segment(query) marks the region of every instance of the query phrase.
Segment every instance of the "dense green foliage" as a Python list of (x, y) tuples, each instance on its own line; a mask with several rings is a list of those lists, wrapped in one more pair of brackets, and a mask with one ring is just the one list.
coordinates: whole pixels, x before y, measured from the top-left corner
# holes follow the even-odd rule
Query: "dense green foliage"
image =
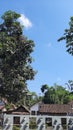
[[(67, 52), (72, 55), (73, 55), (73, 17), (71, 17), (70, 20), (69, 25), (69, 29), (65, 29), (65, 31), (64, 35), (60, 38), (57, 40), (60, 41), (65, 40), (66, 44)], [(67, 85), (70, 95), (70, 99), (72, 97), (73, 91), (73, 80), (69, 80), (68, 83), (65, 84)]]
[(38, 99), (38, 97), (36, 93), (35, 92), (31, 92), (29, 96), (26, 97), (26, 105), (28, 106), (29, 103), (29, 107), (30, 106), (35, 103)]
[(71, 94), (72, 92), (73, 94), (73, 80), (69, 80), (66, 84), (66, 86)]
[(36, 130), (35, 129), (37, 128), (36, 122), (36, 119), (37, 118), (34, 117), (30, 118), (29, 128), (32, 129)]
[(65, 31), (64, 35), (60, 38), (59, 37), (58, 41), (65, 40), (66, 42), (67, 52), (72, 55), (73, 55), (73, 17), (71, 17), (70, 20), (69, 25), (69, 29), (65, 29)]
[(2, 23), (0, 23), (0, 97), (4, 97), (7, 98), (8, 101), (11, 102), (15, 103), (21, 100), (23, 101), (24, 97), (27, 93), (27, 82), (28, 80), (32, 80), (34, 78), (35, 72), (31, 66), (32, 60), (31, 54), (33, 51), (34, 46), (34, 42), (33, 41), (26, 38), (23, 34), (23, 28), (19, 21), (18, 23), (18, 19), (20, 16), (20, 14), (15, 13), (17, 12), (9, 11), (8, 11), (4, 13), (5, 14), (1, 17), (2, 19)]
[(17, 126), (13, 126), (13, 129), (11, 130), (19, 130), (21, 129)]
[[(48, 85), (45, 84), (45, 85), (42, 85), (41, 90), (44, 93), (44, 96), (43, 96), (43, 101), (45, 104), (67, 104), (70, 101), (73, 100), (73, 94), (64, 88), (65, 88), (59, 85), (56, 84), (53, 86), (50, 87)], [(43, 91), (42, 90), (43, 90)]]

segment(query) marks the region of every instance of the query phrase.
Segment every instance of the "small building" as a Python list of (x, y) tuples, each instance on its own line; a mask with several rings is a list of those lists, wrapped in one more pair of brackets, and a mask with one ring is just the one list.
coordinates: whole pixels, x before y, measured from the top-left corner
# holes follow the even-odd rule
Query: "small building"
[(58, 116), (64, 116), (68, 115), (70, 108), (70, 106), (65, 104), (41, 104), (39, 107), (39, 112), (41, 115), (45, 115)]
[(34, 104), (30, 107), (30, 114), (33, 115), (38, 115), (39, 113), (39, 107), (41, 103), (42, 102), (38, 102)]
[(6, 111), (3, 113), (9, 114), (22, 115), (29, 115), (30, 113), (30, 111), (28, 110), (29, 109), (24, 106), (22, 105), (14, 109)]
[(30, 115), (30, 111), (24, 106), (22, 105), (18, 107), (4, 112), (2, 113), (10, 115), (13, 117), (13, 125), (19, 126), (20, 124), (20, 117), (23, 115)]
[(62, 116), (73, 115), (73, 101), (72, 101), (67, 104), (45, 104), (41, 102), (36, 103), (32, 106), (30, 108), (30, 114), (33, 115), (44, 115), (57, 116)]
[(3, 112), (6, 111), (4, 104), (1, 103), (0, 106), (0, 126), (2, 126), (2, 123), (3, 119), (2, 121), (3, 117)]

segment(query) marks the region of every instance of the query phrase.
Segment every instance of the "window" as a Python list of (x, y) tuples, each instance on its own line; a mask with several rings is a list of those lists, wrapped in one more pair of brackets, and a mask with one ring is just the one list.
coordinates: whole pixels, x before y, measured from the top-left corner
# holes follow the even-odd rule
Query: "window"
[(13, 124), (15, 125), (19, 125), (20, 123), (20, 117), (14, 117), (13, 120)]

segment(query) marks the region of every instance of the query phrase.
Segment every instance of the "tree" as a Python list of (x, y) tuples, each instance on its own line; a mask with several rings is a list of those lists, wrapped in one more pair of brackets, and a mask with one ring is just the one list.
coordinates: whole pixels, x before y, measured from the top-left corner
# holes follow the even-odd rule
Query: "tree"
[(63, 86), (55, 84), (54, 88), (55, 86), (55, 96), (56, 94), (58, 98), (58, 102), (56, 103), (60, 104), (64, 104), (68, 103), (69, 99), (69, 95), (68, 97), (69, 93), (69, 91), (67, 91)]
[(62, 37), (58, 39), (58, 41), (65, 40), (66, 41), (66, 45), (67, 51), (69, 54), (73, 55), (73, 17), (71, 17), (70, 20), (69, 25), (69, 29), (65, 29), (65, 33), (64, 34)]
[(36, 103), (42, 101), (42, 96), (38, 95), (34, 92), (29, 93), (31, 94), (29, 98), (29, 100), (27, 100), (27, 105), (28, 103), (29, 101), (29, 106), (31, 106)]
[(47, 92), (48, 86), (47, 84), (43, 85), (42, 85), (41, 89), (42, 93), (45, 93), (46, 90)]
[(10, 11), (5, 12), (3, 16), (1, 17), (2, 19), (2, 23), (0, 25), (0, 96), (3, 97), (7, 98), (8, 101), (14, 103), (15, 103), (24, 98), (24, 95), (26, 95), (26, 91), (28, 91), (27, 86), (27, 81), (30, 80), (34, 79), (35, 72), (31, 66), (32, 60), (31, 54), (33, 51), (34, 46), (34, 42), (33, 41), (26, 38), (23, 34), (23, 27), (18, 20), (18, 19), (21, 15), (13, 11), (9, 10)]
[(72, 92), (73, 94), (73, 80), (69, 80), (66, 84), (67, 87), (71, 94)]
[[(66, 42), (66, 44), (67, 52), (73, 56), (73, 17), (71, 17), (70, 20), (69, 25), (69, 29), (65, 29), (65, 31), (64, 35), (60, 38), (59, 37), (58, 41), (65, 40)], [(69, 80), (67, 84), (66, 82), (67, 88), (68, 86), (69, 91), (73, 93), (73, 80)]]
[[(73, 98), (70, 94), (69, 96), (69, 91), (65, 90), (65, 88), (59, 85), (55, 84), (56, 85), (49, 87), (47, 84), (47, 90), (44, 92), (43, 101), (45, 104), (64, 104), (65, 102), (65, 104), (69, 102), (71, 98), (72, 100)], [(43, 86), (44, 86), (44, 85), (43, 84)]]
[(55, 95), (56, 97), (55, 93), (55, 89), (52, 87), (48, 87), (47, 91), (45, 91), (43, 101), (45, 104), (49, 104), (47, 103), (51, 104), (54, 104), (55, 102)]

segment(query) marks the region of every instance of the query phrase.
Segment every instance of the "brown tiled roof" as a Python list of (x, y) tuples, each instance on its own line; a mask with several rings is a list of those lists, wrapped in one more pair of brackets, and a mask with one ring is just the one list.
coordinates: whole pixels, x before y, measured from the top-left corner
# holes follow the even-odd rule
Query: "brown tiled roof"
[(0, 110), (2, 110), (4, 107), (5, 106), (0, 106)]
[(70, 108), (70, 106), (65, 104), (61, 105), (63, 104), (41, 104), (39, 107), (39, 112), (42, 113), (53, 113), (57, 114), (56, 113), (60, 114), (63, 113), (61, 114), (66, 113), (67, 114), (69, 112)]
[(27, 107), (22, 105), (20, 106), (13, 111), (16, 112), (26, 112), (27, 113), (28, 112), (29, 114), (29, 111)]
[(12, 114), (19, 115), (28, 115), (30, 113), (26, 112), (12, 112)]
[(12, 114), (18, 114), (16, 115), (20, 114), (18, 115), (23, 114), (25, 115), (26, 113), (26, 115), (30, 113), (28, 109), (24, 106), (20, 105), (22, 106), (20, 106), (17, 108), (13, 110), (10, 110), (3, 113)]
[(73, 100), (68, 103), (69, 105), (73, 105)]

